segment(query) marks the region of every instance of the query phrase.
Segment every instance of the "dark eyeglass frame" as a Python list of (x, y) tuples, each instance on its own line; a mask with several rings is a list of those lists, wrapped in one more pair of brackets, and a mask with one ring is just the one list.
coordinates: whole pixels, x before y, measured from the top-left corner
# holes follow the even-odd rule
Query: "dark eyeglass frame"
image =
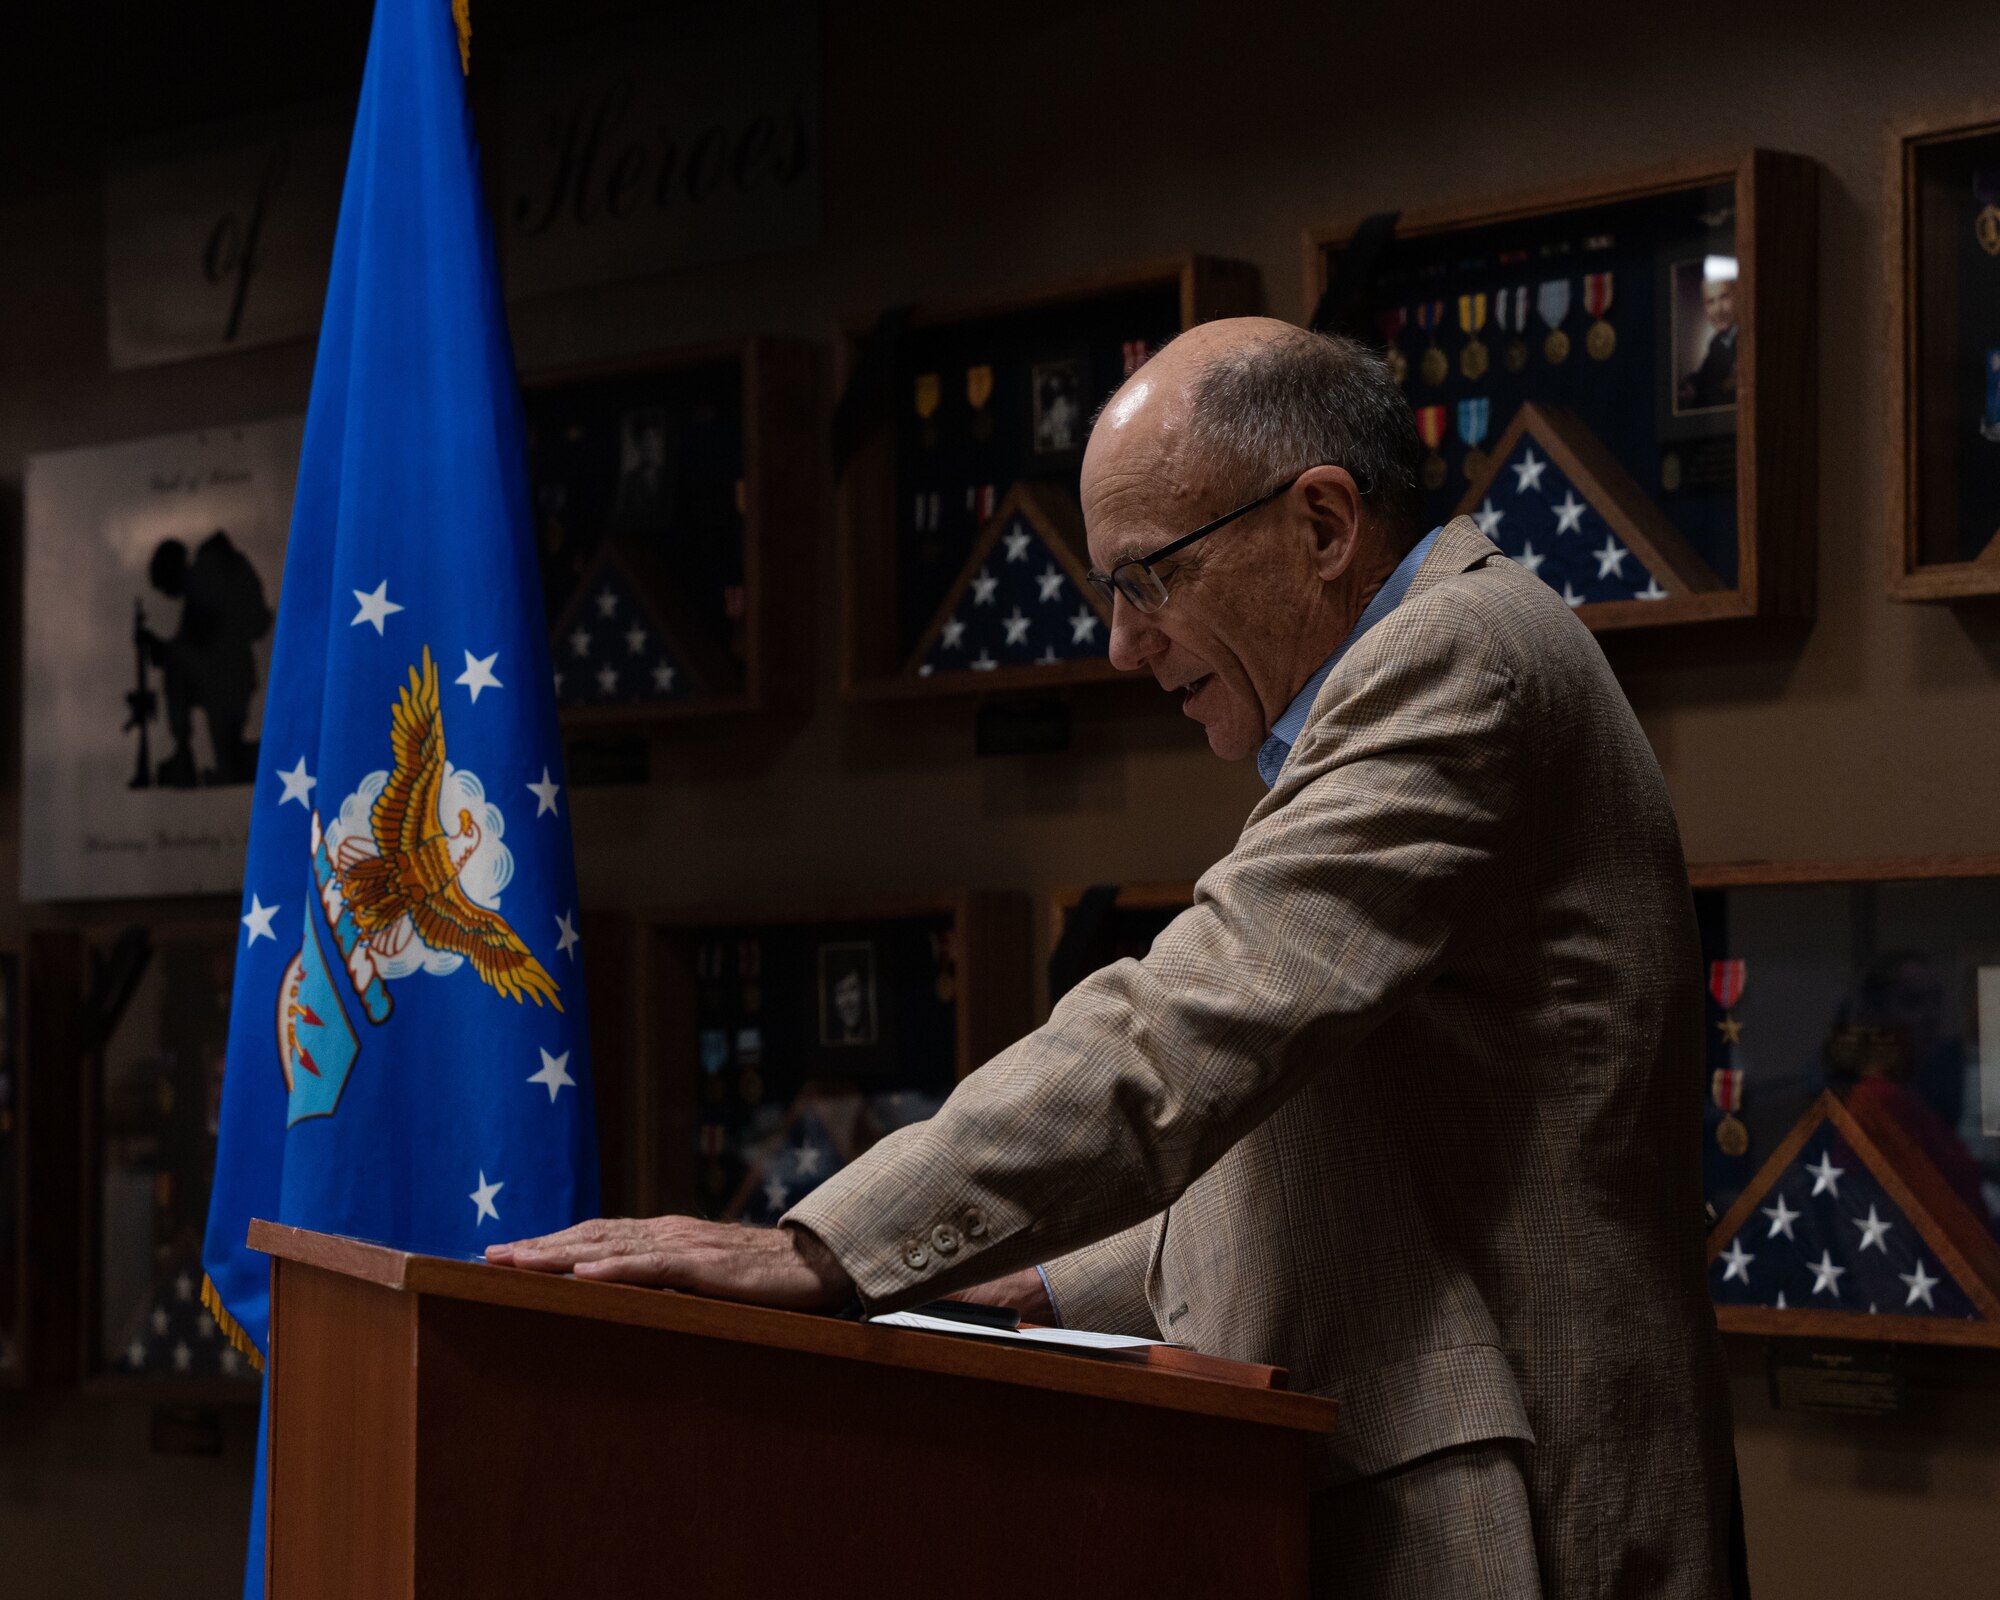
[[(1111, 604), (1120, 593), (1139, 611), (1150, 614), (1161, 610), (1169, 597), (1165, 580), (1153, 570), (1154, 564), (1173, 556), (1198, 541), (1266, 505), (1288, 492), (1312, 467), (1303, 468), (1271, 490), (1147, 554), (1117, 564), (1108, 575), (1090, 569), (1086, 575), (1093, 588)], [(1365, 495), (1368, 489), (1357, 482), (1357, 489)]]

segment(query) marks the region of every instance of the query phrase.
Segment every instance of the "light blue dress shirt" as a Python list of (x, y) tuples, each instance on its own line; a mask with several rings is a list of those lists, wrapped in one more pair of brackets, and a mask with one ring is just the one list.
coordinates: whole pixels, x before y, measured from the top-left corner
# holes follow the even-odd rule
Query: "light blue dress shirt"
[(1372, 627), (1401, 603), (1418, 569), (1430, 551), (1440, 530), (1435, 528), (1408, 552), (1364, 609), (1356, 623), (1321, 666), (1317, 668), (1277, 720), (1257, 756), (1258, 773), (1268, 789), (1274, 785), (1326, 678), (1353, 645)]

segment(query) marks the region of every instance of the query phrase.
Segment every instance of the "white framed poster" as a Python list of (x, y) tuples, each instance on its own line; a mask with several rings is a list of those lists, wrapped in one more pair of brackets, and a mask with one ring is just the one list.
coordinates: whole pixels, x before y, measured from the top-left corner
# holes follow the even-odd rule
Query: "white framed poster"
[(26, 463), (21, 897), (33, 901), (228, 893), (240, 888), (252, 790), (261, 768), (258, 738), (304, 420), (291, 418), (31, 456)]

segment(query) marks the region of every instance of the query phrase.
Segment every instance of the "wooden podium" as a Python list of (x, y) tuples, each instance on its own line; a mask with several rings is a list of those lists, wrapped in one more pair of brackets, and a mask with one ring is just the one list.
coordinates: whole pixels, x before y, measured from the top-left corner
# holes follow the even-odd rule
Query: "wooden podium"
[(1306, 1592), (1306, 1443), (1334, 1427), (1334, 1403), (1273, 1388), (1272, 1370), (1194, 1358), (1198, 1372), (1034, 1350), (409, 1254), (257, 1221), (248, 1242), (273, 1257), (267, 1578), (269, 1600), (570, 1600), (574, 1597), (809, 1600), (832, 1596), (999, 1597), (1212, 1595), (1303, 1596)]

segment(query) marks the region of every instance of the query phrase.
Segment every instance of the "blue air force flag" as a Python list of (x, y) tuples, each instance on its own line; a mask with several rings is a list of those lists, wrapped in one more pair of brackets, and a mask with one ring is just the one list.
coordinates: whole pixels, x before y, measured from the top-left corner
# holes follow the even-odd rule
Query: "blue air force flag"
[[(598, 1200), (575, 882), (541, 595), (527, 506), (523, 427), (451, 9), (446, 0), (379, 0), (356, 119), (299, 470), (250, 832), (217, 1165), (204, 1254), (204, 1297), (253, 1360), (268, 1350), (268, 1261), (244, 1247), (247, 1223), (257, 1216), (455, 1257), (595, 1214)], [(253, 1532), (249, 1591), (257, 1591), (262, 1529)]]

